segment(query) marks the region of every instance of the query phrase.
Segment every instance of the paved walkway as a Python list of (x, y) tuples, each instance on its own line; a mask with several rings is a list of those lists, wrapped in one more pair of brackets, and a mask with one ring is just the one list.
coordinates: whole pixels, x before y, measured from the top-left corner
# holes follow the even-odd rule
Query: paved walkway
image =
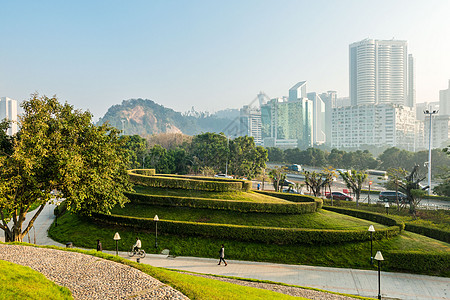
[[(227, 260), (229, 266), (217, 265), (218, 259), (184, 257), (168, 258), (162, 255), (148, 255), (140, 262), (154, 266), (200, 273), (275, 281), (289, 284), (322, 289), (336, 292), (376, 298), (378, 294), (377, 272), (373, 271), (294, 265), (240, 261)], [(381, 293), (384, 299), (450, 299), (450, 278), (445, 278), (429, 276), (386, 272), (381, 272)], [(120, 256), (127, 257), (126, 253), (121, 252)]]
[[(237, 261), (230, 260), (228, 266), (218, 266), (216, 259), (186, 257), (167, 258), (161, 255), (149, 255), (140, 262), (155, 266), (201, 273), (265, 280), (321, 289), (337, 292), (376, 298), (378, 294), (377, 277), (377, 271), (372, 271), (336, 268), (330, 268), (309, 266)], [(412, 299), (416, 300), (429, 299), (450, 299), (450, 278), (387, 272), (381, 272), (381, 292), (384, 299)], [(47, 230), (54, 218), (53, 211), (53, 205), (48, 205), (35, 222), (36, 234), (36, 243), (40, 245), (53, 245), (64, 246), (47, 237)], [(121, 252), (120, 256), (128, 258), (127, 253)], [(33, 232), (30, 238), (33, 242)]]

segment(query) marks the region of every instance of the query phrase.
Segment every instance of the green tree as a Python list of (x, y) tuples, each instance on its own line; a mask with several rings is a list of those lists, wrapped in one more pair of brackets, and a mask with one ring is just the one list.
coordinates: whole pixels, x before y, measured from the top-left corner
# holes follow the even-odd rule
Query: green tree
[[(67, 104), (61, 105), (56, 98), (40, 97), (34, 94), (31, 99), (22, 103), (24, 114), (19, 120), (20, 130), (10, 145), (11, 153), (2, 150), (0, 157), (0, 177), (2, 181), (0, 188), (0, 206), (1, 222), (0, 227), (5, 233), (6, 241), (22, 241), (45, 206), (53, 197), (51, 193), (55, 189), (59, 191), (59, 197), (66, 199), (68, 210), (89, 214), (95, 211), (108, 213), (116, 204), (122, 205), (128, 200), (122, 193), (130, 189), (126, 167), (126, 154), (121, 143), (118, 130), (105, 124), (97, 127), (92, 124), (92, 115), (88, 112), (82, 112)], [(22, 228), (29, 209), (35, 205), (39, 206), (24, 229)], [(11, 226), (7, 224), (12, 220)]]
[(343, 159), (344, 155), (346, 152), (342, 150), (334, 149), (332, 149), (328, 156), (328, 160), (329, 164), (335, 168), (348, 168), (345, 164)]
[(399, 187), (402, 192), (406, 194), (410, 209), (409, 210), (410, 213), (415, 216), (416, 212), (416, 206), (420, 201), (424, 193), (421, 193), (417, 190), (423, 190), (428, 189), (428, 186), (423, 188), (420, 187), (420, 182), (424, 180), (426, 177), (419, 174), (419, 166), (417, 165), (413, 167), (413, 168), (410, 174), (406, 176), (404, 181), (401, 182)]
[(320, 194), (320, 191), (324, 188), (329, 184), (332, 184), (328, 181), (333, 179), (326, 173), (304, 171), (303, 173), (305, 178), (305, 183), (317, 198)]
[(367, 180), (368, 176), (364, 171), (357, 171), (353, 169), (351, 171), (345, 172), (339, 171), (339, 173), (345, 182), (348, 188), (352, 190), (356, 197), (356, 205), (358, 208), (359, 204), (359, 200), (361, 192), (363, 185), (363, 183)]
[(124, 135), (119, 138), (124, 141), (124, 149), (126, 149), (128, 157), (128, 169), (144, 168), (144, 160), (147, 150), (147, 141), (143, 138), (138, 135), (128, 136)]
[(174, 173), (175, 169), (175, 165), (173, 157), (169, 155), (166, 149), (159, 145), (154, 145), (149, 151), (149, 152), (145, 158), (146, 167), (155, 169), (156, 173), (163, 174), (169, 174)]
[(228, 168), (231, 174), (233, 174), (239, 177), (245, 177), (249, 179), (252, 179), (262, 172), (260, 171), (266, 167), (267, 155), (267, 150), (260, 146), (256, 147), (254, 141), (253, 137), (244, 136), (242, 137), (238, 137), (230, 141), (229, 146), (230, 150)]
[(277, 167), (269, 171), (269, 176), (272, 180), (272, 183), (275, 191), (281, 191), (285, 180), (286, 178), (286, 174), (282, 168)]
[(204, 167), (210, 167), (216, 171), (221, 171), (225, 172), (226, 162), (229, 157), (229, 150), (227, 137), (222, 133), (220, 134), (207, 132), (207, 133), (200, 134), (195, 136), (192, 141), (189, 152), (192, 157), (196, 156), (196, 168), (200, 169)]
[(400, 210), (400, 205), (398, 197), (398, 194), (399, 188), (403, 180), (407, 174), (406, 170), (402, 168), (390, 168), (387, 170), (387, 174), (389, 179), (389, 183), (393, 185), (395, 189), (396, 193), (396, 200), (397, 210)]
[(284, 151), (279, 148), (273, 147), (269, 147), (267, 148), (266, 148), (268, 152), (268, 160), (271, 162), (284, 162)]

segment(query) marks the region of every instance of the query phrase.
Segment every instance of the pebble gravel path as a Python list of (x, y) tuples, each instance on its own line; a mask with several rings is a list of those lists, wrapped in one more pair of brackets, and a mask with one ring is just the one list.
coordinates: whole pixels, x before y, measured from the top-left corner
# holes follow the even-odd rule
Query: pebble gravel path
[(0, 244), (0, 259), (25, 266), (27, 266), (43, 274), (50, 280), (71, 290), (72, 294), (75, 299), (131, 299), (135, 300), (146, 299), (189, 299), (180, 292), (165, 284), (164, 284), (147, 274), (129, 266), (92, 256), (74, 252), (63, 251), (59, 250), (16, 245), (8, 245)]
[(182, 272), (183, 273), (196, 276), (218, 280), (244, 286), (253, 287), (257, 288), (270, 290), (276, 292), (288, 295), (297, 297), (301, 297), (314, 300), (355, 300), (355, 298), (342, 295), (332, 294), (314, 290), (307, 289), (296, 287), (292, 287), (281, 285), (267, 283), (255, 282), (220, 277), (205, 275)]

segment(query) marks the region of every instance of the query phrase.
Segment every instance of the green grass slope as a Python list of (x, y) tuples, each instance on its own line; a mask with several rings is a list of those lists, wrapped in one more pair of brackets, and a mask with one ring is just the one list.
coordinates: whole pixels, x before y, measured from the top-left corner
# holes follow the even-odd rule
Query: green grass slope
[(27, 267), (0, 260), (0, 299), (40, 299), (44, 300), (51, 299), (73, 299), (70, 290), (64, 287), (59, 286), (49, 280), (42, 274)]

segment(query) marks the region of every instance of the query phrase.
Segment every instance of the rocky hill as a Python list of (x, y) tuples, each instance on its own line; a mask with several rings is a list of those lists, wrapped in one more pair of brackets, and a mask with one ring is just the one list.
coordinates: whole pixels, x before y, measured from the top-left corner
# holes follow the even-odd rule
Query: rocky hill
[(189, 135), (194, 135), (203, 132), (225, 132), (232, 122), (233, 124), (238, 120), (229, 118), (221, 118), (214, 115), (203, 115), (199, 117), (187, 116), (158, 104), (151, 100), (138, 98), (140, 99), (135, 99), (125, 100), (120, 104), (110, 107), (106, 113), (97, 123), (102, 124), (106, 122), (115, 127), (124, 131), (125, 135), (132, 135), (137, 134), (144, 137), (159, 133), (181, 133)]

